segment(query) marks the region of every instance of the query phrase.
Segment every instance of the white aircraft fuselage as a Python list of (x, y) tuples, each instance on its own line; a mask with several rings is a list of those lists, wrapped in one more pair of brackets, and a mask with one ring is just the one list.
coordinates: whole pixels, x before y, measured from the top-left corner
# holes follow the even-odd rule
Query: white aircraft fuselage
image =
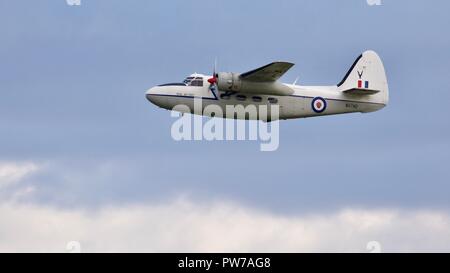
[[(233, 83), (228, 79), (229, 88), (224, 88), (224, 84), (212, 85), (210, 80), (217, 76), (221, 81), (221, 73), (210, 76), (198, 74), (194, 74), (187, 78), (184, 83), (165, 84), (151, 88), (146, 93), (146, 98), (155, 105), (170, 110), (179, 105), (187, 106), (183, 112), (194, 113), (194, 99), (201, 99), (202, 111), (209, 105), (218, 105), (225, 114), (227, 106), (234, 105), (241, 105), (245, 107), (251, 105), (258, 106), (267, 106), (270, 114), (270, 106), (277, 105), (279, 109), (279, 119), (291, 119), (358, 112), (365, 113), (379, 110), (387, 105), (389, 98), (387, 82), (383, 66), (377, 54), (372, 51), (366, 51), (357, 59), (340, 84), (333, 86), (303, 86), (276, 82), (271, 80), (266, 82), (267, 75), (271, 73), (278, 73), (282, 75), (285, 71), (272, 70), (261, 76), (264, 67), (241, 75), (243, 82), (237, 87), (242, 89), (233, 92)], [(246, 77), (254, 81), (256, 73), (260, 77), (257, 82), (251, 81), (245, 84)], [(255, 118), (266, 121), (271, 118), (259, 115)], [(244, 119), (255, 119), (248, 116)], [(234, 116), (233, 118), (240, 118), (244, 117)], [(247, 90), (241, 87), (246, 86)]]

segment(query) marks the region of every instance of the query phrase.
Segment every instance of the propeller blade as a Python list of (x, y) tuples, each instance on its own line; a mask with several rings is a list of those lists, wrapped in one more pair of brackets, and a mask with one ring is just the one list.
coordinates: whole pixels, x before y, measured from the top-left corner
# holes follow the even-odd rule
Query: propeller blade
[(213, 73), (212, 77), (207, 80), (211, 85), (213, 85), (217, 84), (217, 79), (216, 68), (217, 64), (217, 60), (216, 58), (214, 62)]

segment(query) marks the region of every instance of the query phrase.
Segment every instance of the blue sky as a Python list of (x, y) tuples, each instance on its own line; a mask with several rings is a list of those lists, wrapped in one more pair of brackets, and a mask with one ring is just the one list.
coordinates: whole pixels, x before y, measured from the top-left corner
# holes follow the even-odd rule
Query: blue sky
[[(70, 7), (63, 1), (0, 1), (0, 162), (33, 162), (43, 168), (0, 192), (5, 201), (19, 188), (26, 186), (36, 189), (32, 195), (19, 199), (21, 203), (65, 209), (84, 209), (164, 202), (180, 196), (187, 196), (194, 204), (219, 200), (226, 200), (281, 216), (323, 213), (349, 208), (367, 209), (436, 210), (447, 212), (450, 208), (449, 162), (450, 156), (449, 90), (450, 38), (447, 34), (450, 26), (448, 1), (382, 1), (382, 6), (370, 6), (363, 0), (341, 1), (123, 1), (82, 0), (82, 6)], [(302, 85), (330, 85), (339, 82), (356, 57), (366, 49), (376, 50), (384, 61), (390, 88), (390, 104), (380, 112), (284, 121), (280, 123), (280, 148), (275, 152), (261, 153), (257, 142), (174, 142), (169, 133), (173, 121), (168, 112), (151, 105), (144, 97), (145, 90), (159, 83), (178, 81), (193, 72), (210, 73), (214, 59), (218, 59), (219, 70), (243, 72), (277, 59), (297, 63), (281, 80), (291, 83), (298, 76)]]

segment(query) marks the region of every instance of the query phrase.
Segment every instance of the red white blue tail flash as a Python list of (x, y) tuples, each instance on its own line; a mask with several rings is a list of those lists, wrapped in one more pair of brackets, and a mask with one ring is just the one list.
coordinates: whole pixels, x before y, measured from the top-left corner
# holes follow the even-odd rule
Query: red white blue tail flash
[(363, 80), (358, 80), (358, 88), (363, 88), (368, 89), (369, 87), (369, 81), (364, 81), (364, 88), (363, 85)]

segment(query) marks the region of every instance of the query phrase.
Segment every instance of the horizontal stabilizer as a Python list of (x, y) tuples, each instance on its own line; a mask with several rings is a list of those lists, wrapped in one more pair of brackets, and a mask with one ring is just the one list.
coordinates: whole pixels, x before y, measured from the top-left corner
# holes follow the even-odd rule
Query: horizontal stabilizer
[(372, 95), (376, 94), (380, 92), (380, 90), (369, 89), (353, 88), (352, 89), (344, 90), (343, 92), (346, 94), (363, 95)]

